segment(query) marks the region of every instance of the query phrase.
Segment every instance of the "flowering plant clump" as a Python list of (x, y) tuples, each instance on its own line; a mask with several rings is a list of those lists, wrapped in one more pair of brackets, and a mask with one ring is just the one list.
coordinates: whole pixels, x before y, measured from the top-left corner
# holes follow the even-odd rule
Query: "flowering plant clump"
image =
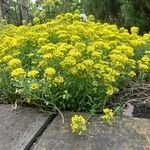
[(142, 77), (149, 73), (150, 65), (150, 34), (145, 34), (142, 36), (138, 36), (138, 28), (134, 27), (131, 30), (131, 34), (124, 28), (119, 28), (115, 25), (111, 25), (106, 23), (103, 24), (99, 22), (96, 23), (91, 20), (82, 21), (79, 14), (67, 13), (63, 15), (59, 15), (53, 20), (51, 20), (44, 24), (40, 24), (40, 21), (34, 21), (34, 25), (26, 24), (18, 27), (13, 25), (4, 24), (0, 24), (0, 90), (6, 94), (14, 94), (16, 93), (22, 96), (27, 102), (44, 106), (54, 104), (60, 109), (66, 109), (76, 111), (89, 111), (98, 110), (103, 107), (110, 96), (119, 91), (120, 88), (137, 76)]
[(86, 125), (86, 121), (84, 117), (80, 115), (74, 115), (71, 119), (71, 128), (73, 133), (76, 133), (74, 132), (79, 133), (79, 135), (83, 134), (87, 129)]

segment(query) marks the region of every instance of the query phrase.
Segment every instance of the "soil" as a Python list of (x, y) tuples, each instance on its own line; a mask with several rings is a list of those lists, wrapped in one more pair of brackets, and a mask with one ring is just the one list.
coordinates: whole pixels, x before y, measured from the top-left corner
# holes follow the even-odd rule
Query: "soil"
[(126, 87), (124, 89), (120, 90), (120, 92), (113, 96), (111, 100), (108, 105), (112, 106), (110, 107), (115, 107), (119, 105), (121, 105), (123, 107), (124, 113), (122, 113), (126, 116), (141, 118), (146, 118), (150, 119), (150, 80), (146, 80), (146, 81), (141, 83), (135, 82), (131, 83)]
[(144, 118), (150, 119), (150, 107), (149, 107), (145, 104), (138, 104), (134, 105), (133, 117)]
[(3, 94), (0, 92), (0, 104), (7, 104), (8, 103), (5, 98)]

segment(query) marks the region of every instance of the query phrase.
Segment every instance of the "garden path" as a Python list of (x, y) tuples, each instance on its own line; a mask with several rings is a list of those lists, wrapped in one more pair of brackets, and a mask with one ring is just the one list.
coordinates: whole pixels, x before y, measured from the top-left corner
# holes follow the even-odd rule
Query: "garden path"
[[(70, 129), (70, 122), (71, 118), (74, 113), (70, 112), (64, 112), (65, 123), (63, 125), (61, 115), (53, 116), (54, 115), (46, 116), (43, 114), (38, 112), (35, 108), (27, 107), (19, 107), (15, 110), (11, 110), (11, 105), (7, 105), (1, 104), (0, 107), (0, 150), (26, 150), (30, 149), (31, 150), (150, 150), (150, 119), (144, 119), (125, 117), (117, 117), (114, 122), (113, 127), (103, 123), (99, 120), (99, 116), (95, 116), (90, 118), (87, 126), (88, 128), (87, 132), (80, 136), (77, 134), (73, 134)], [(88, 114), (81, 114), (85, 117), (88, 117)]]

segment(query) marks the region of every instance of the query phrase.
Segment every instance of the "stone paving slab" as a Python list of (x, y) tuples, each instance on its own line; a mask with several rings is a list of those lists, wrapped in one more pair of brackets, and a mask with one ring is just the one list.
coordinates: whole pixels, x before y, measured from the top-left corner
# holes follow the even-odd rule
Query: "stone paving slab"
[[(73, 113), (64, 112), (65, 122), (64, 126), (62, 123), (61, 117), (59, 114), (54, 120), (48, 127), (43, 134), (39, 139), (33, 146), (30, 150), (150, 150), (150, 120), (134, 118), (116, 118), (116, 119), (113, 126), (110, 126), (100, 122), (100, 121), (97, 117), (93, 117), (89, 120), (88, 129), (89, 127), (88, 132), (84, 135), (79, 136), (79, 135), (71, 133), (70, 128), (70, 120)], [(83, 116), (87, 117), (87, 114)]]
[(0, 150), (20, 150), (29, 149), (26, 147), (28, 147), (30, 143), (37, 134), (38, 137), (38, 134), (44, 125), (49, 119), (49, 117), (44, 115), (43, 114), (38, 112), (36, 109), (28, 107), (19, 107), (15, 110), (11, 110), (11, 105), (7, 105), (1, 104), (0, 107)]

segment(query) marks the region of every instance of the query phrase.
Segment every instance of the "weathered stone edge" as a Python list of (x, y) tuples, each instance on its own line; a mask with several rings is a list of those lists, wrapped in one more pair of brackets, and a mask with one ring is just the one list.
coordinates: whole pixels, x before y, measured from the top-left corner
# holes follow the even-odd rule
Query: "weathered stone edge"
[(36, 141), (38, 137), (40, 137), (50, 123), (52, 123), (52, 122), (55, 118), (57, 115), (55, 114), (51, 115), (48, 117), (48, 118), (40, 128), (30, 141), (26, 146), (24, 150), (29, 150), (33, 145)]

